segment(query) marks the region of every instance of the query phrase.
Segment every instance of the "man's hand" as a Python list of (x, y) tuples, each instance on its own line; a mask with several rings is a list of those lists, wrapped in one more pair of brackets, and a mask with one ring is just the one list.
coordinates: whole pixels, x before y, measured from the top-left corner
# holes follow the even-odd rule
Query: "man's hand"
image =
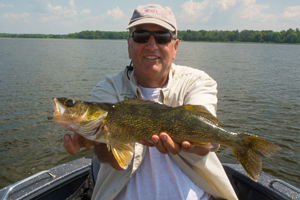
[(143, 140), (139, 140), (138, 142), (144, 145), (149, 146), (155, 146), (160, 153), (166, 154), (170, 152), (174, 155), (175, 155), (179, 154), (181, 150), (185, 152), (192, 153), (202, 156), (204, 156), (208, 154), (212, 146), (208, 145), (209, 146), (195, 146), (190, 143), (186, 141), (182, 142), (182, 144), (175, 143), (170, 137), (167, 133), (162, 133), (158, 136), (159, 135), (153, 135), (151, 139), (153, 143), (153, 144), (147, 141)]
[(105, 143), (100, 143), (99, 145), (95, 145), (94, 150), (94, 152), (97, 157), (98, 162), (103, 163), (107, 163), (111, 165), (111, 167), (119, 171), (125, 170), (124, 169), (120, 167), (111, 150), (109, 152)]
[(83, 147), (88, 148), (90, 148), (95, 145), (100, 144), (100, 143), (93, 141), (87, 139), (80, 135), (74, 132), (73, 137), (69, 134), (65, 134), (63, 138), (64, 140), (64, 146), (66, 151), (71, 155), (75, 155), (79, 149)]
[(101, 161), (105, 163), (109, 163), (114, 169), (119, 170), (123, 170), (119, 165), (114, 157), (112, 153), (112, 151), (108, 151), (107, 146), (106, 144), (93, 141), (87, 139), (80, 135), (74, 132), (73, 137), (69, 134), (65, 134), (63, 138), (64, 140), (64, 146), (66, 151), (71, 155), (75, 155), (79, 149), (83, 147), (88, 148), (90, 148), (94, 146), (94, 151), (99, 161), (101, 160)]

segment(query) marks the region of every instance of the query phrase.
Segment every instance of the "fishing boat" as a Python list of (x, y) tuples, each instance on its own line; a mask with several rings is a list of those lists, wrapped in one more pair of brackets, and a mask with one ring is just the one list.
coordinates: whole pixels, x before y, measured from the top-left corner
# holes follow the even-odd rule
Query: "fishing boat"
[[(99, 164), (93, 156), (89, 156), (78, 159), (38, 173), (34, 175), (8, 186), (0, 190), (0, 196), (1, 200), (12, 200), (21, 199), (27, 200), (31, 199), (38, 200), (86, 200), (90, 199), (95, 181), (97, 177), (99, 166)], [(236, 161), (222, 156), (218, 156), (237, 195), (240, 200), (279, 200), (300, 199), (300, 189), (289, 184), (268, 174), (263, 172), (256, 182), (249, 178), (240, 164)]]

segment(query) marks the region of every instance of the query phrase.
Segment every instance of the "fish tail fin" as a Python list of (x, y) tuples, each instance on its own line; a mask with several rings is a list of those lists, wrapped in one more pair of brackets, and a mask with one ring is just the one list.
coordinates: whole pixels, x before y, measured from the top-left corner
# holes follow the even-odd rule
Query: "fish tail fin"
[(232, 149), (234, 153), (243, 167), (245, 171), (248, 175), (250, 177), (254, 180), (261, 174), (262, 168), (262, 162), (261, 158), (264, 157), (269, 157), (273, 155), (273, 152), (277, 152), (280, 148), (280, 147), (264, 139), (258, 137), (254, 135), (250, 135), (245, 133), (241, 133), (237, 135), (241, 139), (241, 143), (237, 145)]

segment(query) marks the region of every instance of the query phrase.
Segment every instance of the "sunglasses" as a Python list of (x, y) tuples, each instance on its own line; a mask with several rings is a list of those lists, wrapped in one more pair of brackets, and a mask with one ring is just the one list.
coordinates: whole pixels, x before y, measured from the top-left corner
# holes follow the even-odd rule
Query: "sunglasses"
[(150, 31), (142, 30), (138, 30), (131, 33), (130, 37), (132, 37), (134, 41), (134, 42), (141, 43), (147, 43), (149, 40), (151, 35), (153, 35), (154, 38), (156, 43), (159, 44), (166, 44), (170, 43), (171, 40), (175, 38), (174, 37), (170, 32), (158, 31)]

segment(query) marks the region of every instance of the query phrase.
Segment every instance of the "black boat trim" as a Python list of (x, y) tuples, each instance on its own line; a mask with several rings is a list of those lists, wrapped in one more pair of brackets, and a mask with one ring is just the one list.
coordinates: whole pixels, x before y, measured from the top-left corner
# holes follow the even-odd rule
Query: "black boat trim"
[[(40, 199), (52, 192), (58, 188), (62, 188), (65, 185), (72, 183), (74, 180), (84, 176), (84, 180), (87, 177), (90, 172), (91, 161), (92, 160), (88, 158), (85, 160), (89, 160), (89, 164), (83, 164), (79, 167), (68, 172), (66, 170), (66, 174), (60, 175), (53, 173), (54, 169), (54, 168), (40, 172), (16, 183), (11, 186), (8, 186), (5, 190), (4, 194), (1, 199), (2, 200), (11, 199), (10, 195), (12, 195), (11, 193), (15, 194), (21, 188), (16, 188), (24, 184), (28, 185), (32, 185), (39, 184), (37, 183), (41, 180), (37, 180), (33, 181), (34, 179), (41, 178), (40, 176), (46, 173), (51, 174), (50, 177), (55, 179), (48, 181), (44, 184), (31, 190), (31, 191), (24, 193), (19, 197), (16, 198), (19, 199)], [(64, 164), (59, 166), (57, 167), (60, 167), (66, 165)], [(72, 161), (68, 163), (72, 163), (74, 161)]]
[(16, 187), (24, 183), (41, 175), (47, 173), (53, 178), (55, 178), (55, 174), (54, 176), (49, 170), (45, 170), (43, 171), (42, 171), (27, 178), (17, 182), (16, 183), (9, 186), (5, 192), (1, 200), (6, 200), (11, 191)]
[(300, 194), (300, 189), (297, 188), (293, 186), (282, 180), (278, 179), (275, 179), (271, 181), (269, 185), (269, 187), (270, 187), (275, 190), (278, 190), (272, 185), (277, 182), (287, 187), (292, 190), (293, 190), (298, 193)]

